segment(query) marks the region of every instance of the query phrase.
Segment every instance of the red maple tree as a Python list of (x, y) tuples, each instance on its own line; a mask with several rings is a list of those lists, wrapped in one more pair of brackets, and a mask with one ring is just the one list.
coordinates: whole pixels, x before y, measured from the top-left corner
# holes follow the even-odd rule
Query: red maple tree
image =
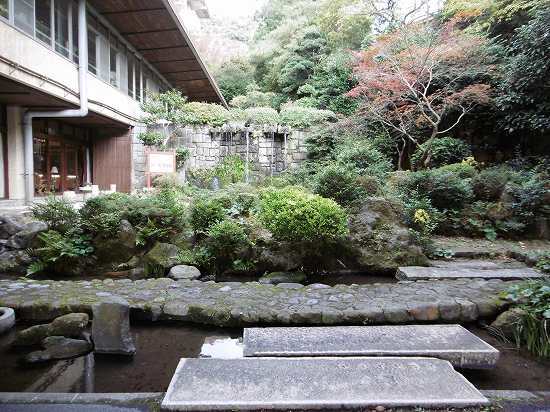
[(401, 142), (397, 146), (400, 156), (399, 167), (403, 165), (403, 157), (408, 141), (416, 147), (424, 140), (418, 131), (428, 131), (429, 136), (423, 146), (422, 164), (428, 167), (430, 160), (430, 146), (435, 139), (447, 133), (458, 125), (472, 108), (479, 104), (487, 104), (490, 100), (490, 85), (478, 81), (486, 70), (491, 70), (486, 58), (483, 38), (466, 34), (456, 29), (452, 22), (442, 27), (434, 27), (431, 21), (408, 25), (381, 37), (367, 50), (359, 53), (354, 72), (359, 83), (348, 95), (362, 99), (361, 111), (371, 119), (381, 124)]

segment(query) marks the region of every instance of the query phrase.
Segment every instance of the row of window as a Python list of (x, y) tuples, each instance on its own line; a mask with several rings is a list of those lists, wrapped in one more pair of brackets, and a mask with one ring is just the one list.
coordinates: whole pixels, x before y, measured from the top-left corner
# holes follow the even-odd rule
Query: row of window
[[(168, 88), (155, 73), (150, 70), (126, 45), (119, 36), (111, 31), (92, 13), (88, 12), (88, 54), (89, 60), (88, 71), (126, 93), (131, 97), (139, 101), (146, 99), (148, 93), (157, 93)], [(74, 0), (0, 0), (0, 17), (7, 19), (10, 23), (67, 58), (78, 63), (78, 14), (77, 5)]]

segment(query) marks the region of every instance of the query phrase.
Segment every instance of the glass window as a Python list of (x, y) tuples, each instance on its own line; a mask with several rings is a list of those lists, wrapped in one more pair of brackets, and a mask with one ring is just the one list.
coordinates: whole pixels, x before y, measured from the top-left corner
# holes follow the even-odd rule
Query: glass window
[(66, 57), (69, 57), (70, 52), (69, 37), (69, 8), (71, 5), (71, 0), (55, 0), (54, 4), (55, 6), (54, 14), (55, 24), (55, 50)]
[(108, 82), (110, 81), (110, 47), (108, 39), (108, 31), (104, 26), (100, 26), (99, 29), (98, 53), (98, 64), (99, 76), (103, 81)]
[(41, 0), (36, 3), (35, 13), (36, 29), (36, 35), (37, 39), (49, 45), (51, 44), (51, 0)]
[(141, 63), (140, 61), (136, 61), (135, 68), (135, 99), (139, 101), (141, 101)]
[(34, 35), (34, 0), (14, 0), (14, 20), (15, 26), (21, 29), (25, 32), (31, 35)]
[(114, 87), (118, 87), (119, 83), (118, 79), (119, 67), (119, 59), (118, 55), (119, 55), (118, 51), (115, 45), (111, 44), (110, 47), (110, 59), (109, 74), (110, 72), (109, 78), (110, 84), (114, 86)]
[(0, 0), (0, 16), (5, 18), (8, 19), (9, 17), (9, 0)]
[(72, 58), (75, 63), (78, 63), (79, 50), (78, 49), (79, 45), (78, 44), (78, 5), (74, 2), (72, 2), (72, 54)]
[(88, 69), (92, 74), (97, 75), (97, 36), (95, 32), (88, 28)]
[(127, 88), (128, 94), (130, 97), (134, 97), (134, 71), (135, 61), (133, 55), (130, 53), (128, 53), (128, 66), (127, 72), (128, 70), (127, 81)]

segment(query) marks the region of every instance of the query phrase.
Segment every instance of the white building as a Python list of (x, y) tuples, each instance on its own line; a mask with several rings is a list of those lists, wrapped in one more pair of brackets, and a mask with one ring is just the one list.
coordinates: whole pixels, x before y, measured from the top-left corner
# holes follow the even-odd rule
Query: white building
[[(0, 0), (0, 198), (30, 200), (34, 196), (76, 190), (86, 182), (97, 184), (105, 190), (115, 183), (119, 191), (130, 191), (136, 183), (134, 176), (134, 160), (141, 114), (140, 104), (149, 94), (172, 88), (179, 89), (192, 101), (225, 103), (217, 86), (207, 70), (175, 12), (170, 0)], [(79, 42), (88, 46), (85, 54), (79, 51)], [(79, 77), (79, 58), (82, 67), (86, 68)], [(81, 11), (86, 10), (79, 21), (79, 7)], [(79, 27), (88, 27), (84, 33)]]

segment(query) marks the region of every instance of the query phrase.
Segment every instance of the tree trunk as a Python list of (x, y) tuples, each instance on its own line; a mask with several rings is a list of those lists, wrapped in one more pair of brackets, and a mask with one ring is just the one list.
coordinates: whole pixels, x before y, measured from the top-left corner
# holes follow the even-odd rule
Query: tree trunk
[(436, 138), (438, 133), (438, 126), (434, 127), (434, 128), (430, 137), (424, 144), (425, 145), (425, 149), (422, 155), (420, 163), (424, 169), (429, 167), (431, 160), (431, 146), (433, 142)]

